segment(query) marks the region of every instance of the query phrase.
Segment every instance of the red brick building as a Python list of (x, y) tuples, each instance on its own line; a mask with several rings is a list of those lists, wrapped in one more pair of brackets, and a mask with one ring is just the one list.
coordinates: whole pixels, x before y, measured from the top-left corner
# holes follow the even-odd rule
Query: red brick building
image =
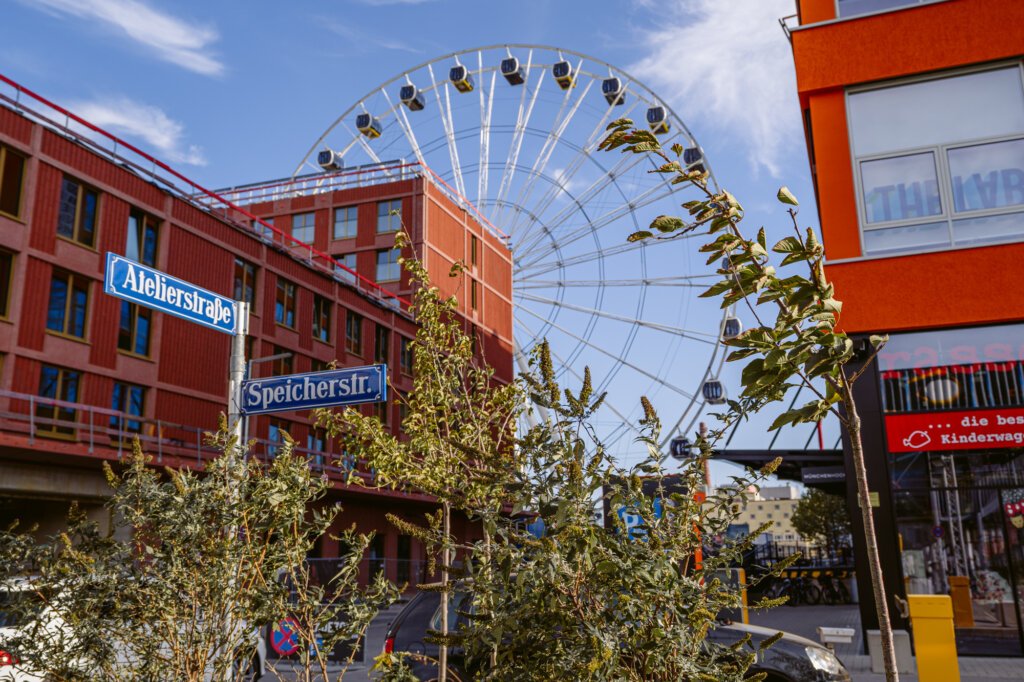
[[(99, 462), (120, 460), (135, 434), (159, 465), (198, 467), (215, 454), (201, 442), (226, 407), (230, 337), (108, 296), (103, 292), (104, 258), (107, 251), (117, 252), (215, 292), (252, 303), (247, 359), (291, 354), (253, 367), (253, 377), (313, 371), (336, 359), (340, 367), (386, 362), (393, 388), (389, 403), (366, 406), (397, 432), (402, 415), (394, 396), (412, 389), (411, 342), (417, 327), (408, 310), (409, 283), (395, 261), (394, 235), (403, 224), (440, 288), (459, 295), (469, 328), (478, 336), (480, 352), (504, 380), (512, 379), (511, 258), (507, 248), (415, 167), (359, 169), (230, 190), (225, 197), (207, 191), (126, 143), (95, 129), (86, 137), (79, 133), (88, 123), (4, 79), (18, 91), (18, 99), (0, 98), (0, 524), (17, 517), (51, 531), (63, 518), (70, 500), (77, 499), (99, 515), (105, 492)], [(271, 456), (285, 429), (317, 467), (336, 480), (331, 500), (345, 506), (340, 523), (378, 532), (368, 563), (400, 581), (415, 578), (424, 556), (416, 540), (398, 534), (384, 519), (388, 511), (417, 521), (433, 504), (422, 494), (342, 485), (344, 468), (360, 466), (311, 425), (308, 412), (252, 417), (248, 429), (259, 457)], [(460, 280), (446, 277), (452, 263), (462, 258), (470, 267)], [(326, 538), (320, 556), (337, 556), (337, 548)]]

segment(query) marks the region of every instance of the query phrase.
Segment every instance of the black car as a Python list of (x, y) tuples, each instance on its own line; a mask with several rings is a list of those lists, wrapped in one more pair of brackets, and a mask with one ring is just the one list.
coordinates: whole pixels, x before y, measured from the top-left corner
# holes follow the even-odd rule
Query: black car
[[(758, 657), (748, 674), (763, 672), (767, 673), (766, 682), (850, 682), (851, 676), (832, 651), (808, 639), (787, 633)], [(406, 660), (419, 680), (428, 681), (437, 679), (438, 646), (425, 641), (428, 630), (440, 631), (440, 594), (436, 592), (419, 592), (390, 624), (385, 638), (384, 651), (413, 654)], [(723, 623), (708, 634), (709, 639), (723, 645), (731, 644), (750, 634), (753, 646), (776, 634), (777, 630), (736, 623)], [(457, 630), (463, 617), (458, 613), (468, 611), (470, 596), (465, 594), (457, 594), (454, 599), (455, 608), (449, 610), (450, 630)], [(464, 682), (468, 682), (471, 678), (465, 674), (463, 658), (457, 649), (449, 651), (449, 667)]]

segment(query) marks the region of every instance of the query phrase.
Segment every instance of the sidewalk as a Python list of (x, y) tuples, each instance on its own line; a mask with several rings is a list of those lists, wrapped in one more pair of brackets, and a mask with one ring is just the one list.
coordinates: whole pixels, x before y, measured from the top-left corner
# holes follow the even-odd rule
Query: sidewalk
[[(803, 606), (796, 607), (782, 607), (761, 613), (751, 613), (751, 623), (796, 634), (818, 642), (817, 627), (838, 627), (853, 628), (856, 632), (854, 640), (851, 644), (836, 645), (835, 652), (851, 673), (855, 682), (884, 682), (886, 676), (870, 672), (870, 657), (863, 652), (859, 612), (857, 605), (829, 606)], [(1024, 658), (1001, 658), (959, 657), (960, 682), (980, 682), (1024, 680)], [(900, 675), (901, 681), (916, 682), (918, 678), (916, 673)]]

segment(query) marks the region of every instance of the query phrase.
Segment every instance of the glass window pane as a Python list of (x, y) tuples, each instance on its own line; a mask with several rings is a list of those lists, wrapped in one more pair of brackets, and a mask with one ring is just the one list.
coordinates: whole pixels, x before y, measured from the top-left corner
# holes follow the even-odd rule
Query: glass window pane
[(83, 196), (82, 207), (82, 213), (80, 227), (79, 241), (88, 246), (93, 246), (97, 205), (97, 193), (90, 191), (86, 191)]
[(849, 96), (850, 129), (856, 157), (963, 141), (1012, 135), (1024, 132), (1024, 91), (1019, 67), (1001, 69), (854, 93)]
[(3, 165), (0, 169), (0, 211), (16, 217), (20, 214), (20, 200), (22, 180), (24, 168), (24, 159), (19, 155), (12, 152), (8, 149), (0, 149)]
[(9, 299), (13, 261), (13, 256), (10, 252), (0, 251), (0, 317), (5, 317), (8, 315)]
[(921, 250), (931, 248), (945, 247), (949, 245), (949, 230), (947, 222), (942, 222), (875, 230), (864, 230), (864, 245), (865, 253), (869, 255), (878, 255)]
[(955, 245), (973, 245), (1020, 239), (1024, 234), (1024, 214), (1018, 213), (1012, 213), (968, 219), (957, 220), (953, 221), (953, 237)]
[(68, 290), (67, 275), (56, 275), (52, 278), (47, 317), (47, 328), (54, 331), (60, 332), (64, 332), (64, 322), (67, 303)]
[(1011, 206), (1024, 205), (1024, 139), (986, 144), (948, 150), (948, 155), (954, 203), (956, 212), (993, 209)]
[(919, 4), (923, 0), (838, 0), (839, 17), (847, 17), (892, 9)]
[(926, 153), (864, 162), (860, 164), (866, 223), (873, 223), (912, 219), (942, 214), (933, 153)]
[(145, 356), (149, 356), (149, 342), (150, 330), (151, 310), (144, 308), (136, 307), (136, 318), (135, 341), (133, 352)]
[(58, 209), (58, 217), (57, 234), (67, 238), (72, 238), (74, 234), (74, 226), (78, 197), (79, 185), (70, 179), (65, 177), (62, 182), (61, 193)]
[(142, 263), (152, 266), (156, 266), (157, 229), (156, 224), (149, 219), (145, 219), (145, 230), (142, 257)]

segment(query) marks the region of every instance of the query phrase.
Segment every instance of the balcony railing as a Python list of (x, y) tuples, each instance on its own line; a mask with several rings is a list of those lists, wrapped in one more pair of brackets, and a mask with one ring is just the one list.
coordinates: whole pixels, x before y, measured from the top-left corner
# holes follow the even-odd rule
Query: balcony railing
[[(207, 444), (209, 429), (157, 419), (152, 419), (110, 409), (16, 392), (0, 390), (0, 431), (26, 436), (29, 446), (38, 446), (41, 441), (81, 446), (88, 455), (108, 455), (122, 459), (131, 451), (133, 439), (138, 438), (143, 450), (154, 458), (155, 464), (163, 464), (165, 458), (176, 458), (198, 468), (221, 453), (220, 449)], [(347, 480), (353, 473), (369, 486), (375, 479), (366, 462), (349, 455), (333, 453), (294, 445), (293, 451), (306, 457), (312, 469), (336, 479)], [(283, 447), (281, 442), (256, 437), (248, 454), (263, 461), (271, 461)]]

